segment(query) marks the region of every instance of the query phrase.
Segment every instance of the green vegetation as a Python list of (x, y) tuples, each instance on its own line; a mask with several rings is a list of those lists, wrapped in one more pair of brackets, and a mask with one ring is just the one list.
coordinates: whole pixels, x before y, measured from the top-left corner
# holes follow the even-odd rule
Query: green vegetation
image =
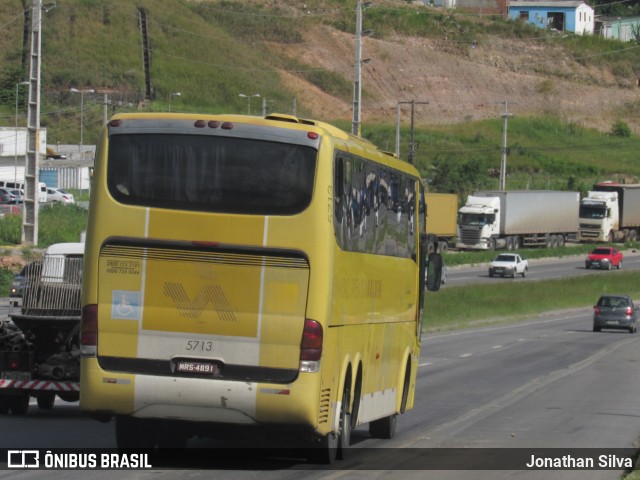
[[(445, 287), (437, 292), (428, 292), (426, 299), (424, 328), (429, 331), (443, 331), (500, 322), (510, 322), (547, 311), (592, 306), (602, 293), (626, 293), (635, 298), (640, 297), (640, 271), (619, 272), (614, 275), (590, 275), (565, 279), (506, 283), (499, 285), (490, 284), (459, 287)], [(591, 326), (588, 322), (585, 326), (588, 330)]]
[(9, 293), (9, 289), (14, 276), (16, 272), (14, 272), (7, 268), (0, 268), (0, 297), (7, 297)]
[[(41, 122), (51, 143), (77, 143), (80, 119), (79, 100), (69, 87), (90, 88), (109, 92), (110, 112), (141, 110), (153, 111), (246, 112), (248, 102), (237, 93), (262, 95), (251, 104), (253, 114), (261, 111), (263, 100), (267, 111), (291, 112), (295, 96), (281, 80), (283, 73), (309, 81), (325, 93), (349, 101), (352, 94), (352, 71), (333, 71), (316, 64), (313, 53), (319, 45), (308, 45), (308, 55), (291, 58), (281, 46), (287, 44), (303, 44), (303, 31), (317, 25), (328, 24), (351, 34), (355, 31), (355, 0), (310, 0), (298, 5), (224, 0), (213, 2), (191, 2), (184, 0), (66, 0), (43, 15), (42, 44), (43, 62)], [(465, 59), (473, 44), (495, 36), (544, 42), (586, 66), (605, 66), (621, 81), (640, 77), (640, 51), (597, 36), (557, 35), (518, 21), (426, 8), (400, 2), (382, 2), (366, 9), (366, 28), (382, 39), (399, 34), (442, 40), (445, 49)], [(618, 168), (619, 162), (629, 163), (639, 140), (625, 137), (602, 137), (559, 119), (513, 119), (509, 125), (510, 167), (513, 185), (549, 184), (553, 189), (565, 185), (570, 172), (577, 168), (576, 177), (594, 177), (601, 173), (628, 172)], [(451, 161), (492, 169), (499, 162), (501, 119), (418, 131), (418, 165), (425, 171)], [(28, 75), (28, 46), (22, 45), (25, 0), (7, 0), (0, 5), (0, 17), (7, 19), (0, 45), (0, 113), (13, 120), (17, 84)], [(103, 103), (100, 95), (84, 96), (84, 143), (95, 143), (103, 121)], [(152, 47), (152, 60), (149, 93), (143, 73), (139, 22), (141, 10), (146, 12)], [(554, 92), (553, 72), (543, 72), (551, 77), (540, 80), (539, 92)], [(374, 143), (394, 146), (393, 126)], [(18, 105), (24, 106), (28, 89), (18, 89)], [(309, 116), (302, 101), (296, 106), (298, 115)], [(606, 151), (616, 151), (616, 158), (602, 162)], [(622, 115), (637, 115), (638, 108), (631, 105)], [(406, 159), (407, 145), (403, 145), (402, 157)], [(374, 127), (367, 135), (377, 137)]]
[[(640, 150), (640, 138), (627, 132), (629, 127), (623, 122), (615, 122), (611, 132), (599, 132), (553, 116), (541, 117), (515, 117), (509, 120), (508, 132), (507, 189), (544, 189), (580, 191), (584, 196), (595, 182), (605, 180), (635, 182), (640, 178), (640, 164), (636, 152)], [(499, 188), (503, 120), (495, 119), (454, 125), (426, 127), (415, 129), (415, 140), (418, 145), (414, 161), (421, 172), (430, 190), (438, 192), (457, 192), (461, 202), (474, 190)], [(395, 150), (395, 126), (364, 125), (363, 136), (385, 150)], [(407, 142), (401, 144), (401, 158), (408, 158), (409, 146)], [(408, 139), (410, 135), (409, 127), (401, 127), (401, 138)], [(338, 125), (344, 129), (350, 128), (346, 121)]]
[[(88, 215), (88, 211), (76, 205), (67, 205), (55, 204), (39, 209), (38, 247), (43, 248), (55, 243), (70, 242), (80, 242), (81, 233), (86, 230)], [(7, 215), (0, 220), (0, 245), (17, 245), (21, 243), (22, 217), (17, 215)]]

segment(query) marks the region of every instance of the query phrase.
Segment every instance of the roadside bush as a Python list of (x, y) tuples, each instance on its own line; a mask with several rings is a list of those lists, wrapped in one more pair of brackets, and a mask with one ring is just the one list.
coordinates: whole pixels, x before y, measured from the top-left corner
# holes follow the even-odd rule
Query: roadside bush
[(622, 137), (626, 138), (631, 137), (631, 130), (629, 126), (622, 120), (617, 120), (613, 125), (610, 134), (611, 136)]
[(9, 294), (9, 289), (13, 279), (14, 273), (8, 268), (0, 268), (0, 297), (7, 297)]

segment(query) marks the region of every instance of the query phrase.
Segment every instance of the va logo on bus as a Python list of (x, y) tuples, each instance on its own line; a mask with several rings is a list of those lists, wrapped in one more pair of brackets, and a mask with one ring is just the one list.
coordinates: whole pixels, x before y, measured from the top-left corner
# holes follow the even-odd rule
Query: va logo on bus
[(235, 313), (228, 300), (222, 288), (217, 285), (206, 285), (200, 288), (194, 298), (189, 297), (182, 284), (171, 282), (166, 282), (164, 286), (164, 295), (172, 299), (178, 310), (181, 315), (187, 318), (195, 319), (200, 317), (204, 311), (209, 309), (215, 311), (219, 316), (221, 320), (228, 322), (233, 322), (237, 321)]

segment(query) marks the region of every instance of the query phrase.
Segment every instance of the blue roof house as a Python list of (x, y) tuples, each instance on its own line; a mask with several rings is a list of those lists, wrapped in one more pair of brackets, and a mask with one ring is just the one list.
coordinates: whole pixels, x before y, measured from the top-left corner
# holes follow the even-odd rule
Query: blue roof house
[(593, 34), (594, 28), (594, 9), (581, 0), (512, 0), (509, 5), (509, 18), (528, 22), (542, 29), (551, 29), (563, 32), (571, 32), (577, 34)]

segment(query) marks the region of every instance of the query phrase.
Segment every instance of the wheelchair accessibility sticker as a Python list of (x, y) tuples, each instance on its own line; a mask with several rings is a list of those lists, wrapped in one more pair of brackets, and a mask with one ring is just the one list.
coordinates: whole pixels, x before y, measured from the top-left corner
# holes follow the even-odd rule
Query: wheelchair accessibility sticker
[(112, 319), (135, 320), (140, 320), (140, 301), (141, 297), (140, 292), (132, 291), (113, 290), (112, 293), (112, 306), (111, 315)]

